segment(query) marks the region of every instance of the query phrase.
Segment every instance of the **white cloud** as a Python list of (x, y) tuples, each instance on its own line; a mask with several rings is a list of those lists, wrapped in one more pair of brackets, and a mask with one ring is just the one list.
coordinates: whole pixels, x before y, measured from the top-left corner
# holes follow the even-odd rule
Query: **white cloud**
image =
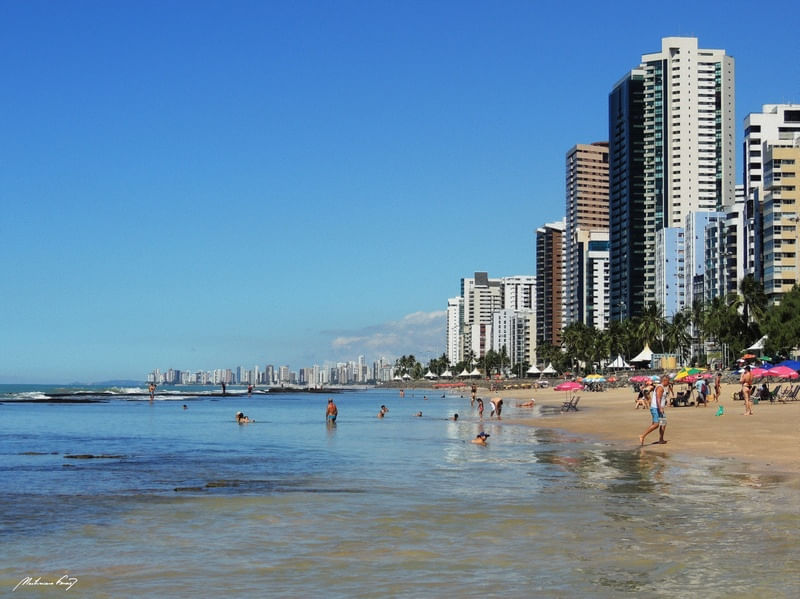
[(376, 359), (382, 356), (391, 359), (403, 355), (414, 354), (421, 362), (443, 354), (445, 343), (445, 327), (446, 311), (420, 312), (405, 315), (401, 320), (390, 321), (354, 330), (329, 331), (325, 334), (332, 335), (331, 346), (338, 359), (352, 359), (357, 355), (365, 355), (370, 359)]

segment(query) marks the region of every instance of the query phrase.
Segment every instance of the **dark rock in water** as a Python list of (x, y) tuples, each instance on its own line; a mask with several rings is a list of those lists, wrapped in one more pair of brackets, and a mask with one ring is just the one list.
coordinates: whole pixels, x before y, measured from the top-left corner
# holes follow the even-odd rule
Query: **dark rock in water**
[(176, 487), (175, 489), (174, 487), (174, 492), (201, 492), (205, 490), (205, 488), (203, 487)]
[(211, 481), (206, 484), (206, 488), (230, 487), (238, 487), (240, 482), (234, 481)]
[(121, 455), (115, 455), (101, 454), (97, 455), (91, 454), (74, 454), (70, 455), (66, 455), (63, 457), (70, 459), (118, 459), (126, 457)]
[(52, 455), (58, 455), (58, 452), (46, 452), (26, 451), (28, 452), (23, 452), (18, 455), (22, 455), (33, 456)]

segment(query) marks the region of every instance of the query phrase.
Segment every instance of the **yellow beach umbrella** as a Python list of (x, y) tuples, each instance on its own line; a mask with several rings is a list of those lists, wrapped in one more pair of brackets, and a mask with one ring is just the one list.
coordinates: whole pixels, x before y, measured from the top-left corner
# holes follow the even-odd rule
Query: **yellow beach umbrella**
[(689, 376), (699, 374), (704, 372), (708, 369), (703, 368), (691, 367), (685, 367), (674, 376), (674, 381), (679, 381)]

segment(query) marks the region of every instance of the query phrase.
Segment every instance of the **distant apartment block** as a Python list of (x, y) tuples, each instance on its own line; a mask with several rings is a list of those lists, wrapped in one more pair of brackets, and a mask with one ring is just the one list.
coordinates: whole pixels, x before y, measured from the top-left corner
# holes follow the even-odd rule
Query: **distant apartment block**
[(563, 296), (564, 280), (563, 274), (564, 268), (564, 244), (565, 222), (563, 221), (548, 223), (536, 230), (536, 335), (537, 343), (546, 343), (560, 347), (564, 316)]
[[(570, 149), (566, 157), (566, 227), (564, 241), (565, 264), (564, 271), (564, 326), (578, 321), (590, 324), (600, 323), (599, 328), (605, 328), (605, 317), (597, 318), (598, 308), (605, 310), (607, 290), (597, 288), (602, 281), (586, 279), (587, 274), (593, 273), (593, 266), (586, 263), (589, 256), (587, 245), (590, 241), (591, 234), (595, 232), (607, 234), (609, 221), (608, 142), (597, 142), (592, 144), (579, 144)], [(591, 295), (597, 292), (603, 295), (603, 304), (598, 306)]]

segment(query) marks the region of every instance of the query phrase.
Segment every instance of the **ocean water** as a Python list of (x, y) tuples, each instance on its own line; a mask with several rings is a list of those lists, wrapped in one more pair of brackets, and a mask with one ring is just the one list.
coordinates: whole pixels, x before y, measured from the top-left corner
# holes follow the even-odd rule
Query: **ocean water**
[[(155, 402), (149, 402), (144, 389), (84, 390), (0, 386), (0, 595), (52, 597), (66, 588), (33, 584), (75, 580), (69, 594), (82, 597), (506, 597), (796, 597), (800, 589), (800, 493), (797, 477), (759, 474), (737, 463), (694, 456), (666, 456), (653, 449), (624, 448), (556, 431), (477, 418), (467, 399), (422, 391), (375, 390), (334, 394), (340, 415), (335, 427), (325, 424), (326, 395), (302, 393), (221, 397), (189, 388), (161, 389)], [(491, 435), (486, 448), (469, 442), (481, 429)], [(241, 409), (256, 422), (237, 426), (233, 414)], [(375, 417), (382, 403), (390, 408), (385, 419)], [(505, 417), (522, 414), (508, 401)]]

